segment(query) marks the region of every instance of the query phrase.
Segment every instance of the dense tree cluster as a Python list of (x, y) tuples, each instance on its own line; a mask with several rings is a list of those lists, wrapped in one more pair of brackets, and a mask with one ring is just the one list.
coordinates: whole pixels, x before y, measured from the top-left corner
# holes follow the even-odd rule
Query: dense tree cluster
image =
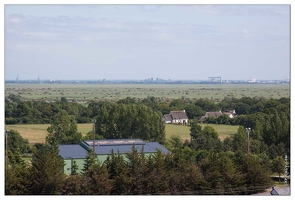
[(142, 139), (146, 141), (157, 141), (163, 144), (165, 141), (165, 125), (162, 119), (162, 115), (161, 113), (141, 104), (124, 104), (106, 103), (98, 106), (98, 116), (95, 125), (96, 133), (108, 139), (129, 138), (138, 138)]
[[(5, 108), (5, 123), (49, 123), (47, 140), (47, 145), (37, 144), (30, 148), (27, 140), (23, 139), (18, 132), (11, 130), (6, 144), (8, 148), (5, 171), (5, 194), (12, 194), (249, 194), (261, 191), (271, 184), (269, 174), (274, 173), (283, 174), (283, 155), (290, 155), (290, 98), (273, 99), (255, 98), (244, 97), (240, 99), (230, 98), (225, 98), (218, 104), (207, 99), (190, 100), (186, 99), (174, 99), (168, 102), (164, 102), (154, 97), (150, 97), (140, 100), (130, 97), (114, 102), (103, 101), (91, 102), (86, 106), (73, 102), (68, 102), (66, 98), (53, 103), (30, 101), (21, 101), (16, 95), (11, 95), (6, 99)], [(81, 133), (77, 132), (77, 123), (89, 123), (92, 119), (96, 119), (95, 130), (97, 139), (102, 138), (140, 138), (146, 141), (157, 141), (164, 144), (172, 153), (165, 155), (160, 152), (150, 156), (146, 156), (134, 150), (125, 157), (113, 154), (102, 164), (93, 158), (91, 152), (85, 160), (83, 174), (77, 174), (74, 162), (72, 175), (65, 177), (61, 170), (64, 164), (58, 156), (56, 145), (76, 143), (83, 139)], [(161, 117), (172, 110), (186, 110), (190, 119), (190, 140), (183, 141), (177, 136), (165, 139), (165, 125)], [(209, 123), (240, 125), (237, 133), (221, 141), (216, 131), (211, 127)], [(230, 118), (226, 115), (222, 115), (216, 118), (206, 118), (207, 126), (202, 128), (197, 119), (208, 111), (217, 111), (235, 110), (238, 115), (234, 118)], [(25, 163), (20, 155), (28, 152), (33, 152), (33, 157), (30, 164)], [(244, 127), (251, 127), (248, 141), (248, 133)], [(88, 134), (85, 138), (92, 139), (92, 134)]]
[(5, 194), (10, 195), (23, 194), (73, 194), (77, 195), (138, 194), (142, 195), (153, 194), (244, 194), (250, 194), (262, 191), (271, 185), (271, 181), (268, 172), (260, 158), (243, 154), (236, 154), (229, 152), (219, 152), (221, 153), (208, 152), (205, 156), (201, 151), (196, 153), (199, 158), (199, 154), (203, 154), (202, 158), (196, 161), (195, 156), (188, 156), (184, 150), (180, 148), (175, 148), (172, 153), (164, 154), (160, 151), (152, 155), (147, 156), (142, 153), (137, 152), (135, 148), (125, 156), (118, 154), (111, 154), (106, 161), (102, 163), (90, 157), (94, 154), (89, 153), (89, 159), (85, 160), (84, 171), (80, 174), (76, 173), (68, 176), (64, 175), (61, 170), (63, 165), (54, 145), (42, 145), (34, 152), (31, 165), (20, 163), (11, 165), (5, 169)]

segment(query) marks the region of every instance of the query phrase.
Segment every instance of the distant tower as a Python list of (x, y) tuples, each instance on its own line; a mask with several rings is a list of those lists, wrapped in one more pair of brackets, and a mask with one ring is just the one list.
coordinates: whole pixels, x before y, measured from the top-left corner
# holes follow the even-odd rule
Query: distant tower
[(40, 83), (40, 78), (38, 74), (38, 77), (37, 82)]
[(17, 74), (16, 82), (19, 82), (19, 74)]

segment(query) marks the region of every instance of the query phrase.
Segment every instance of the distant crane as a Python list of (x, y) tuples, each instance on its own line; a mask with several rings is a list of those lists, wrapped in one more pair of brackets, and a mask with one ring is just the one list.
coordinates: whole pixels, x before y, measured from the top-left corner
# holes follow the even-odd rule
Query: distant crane
[(221, 82), (221, 77), (209, 77), (207, 78), (211, 79), (212, 82), (216, 82), (217, 79), (219, 79), (220, 84)]
[(19, 81), (19, 74), (17, 74), (16, 83), (20, 82)]

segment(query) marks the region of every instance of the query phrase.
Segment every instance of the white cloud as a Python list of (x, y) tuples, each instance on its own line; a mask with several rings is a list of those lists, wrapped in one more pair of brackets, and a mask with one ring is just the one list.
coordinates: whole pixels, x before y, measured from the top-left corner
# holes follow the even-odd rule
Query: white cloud
[(217, 5), (189, 5), (188, 7), (190, 10), (197, 11), (204, 14), (211, 15), (225, 15), (246, 16), (251, 16), (255, 15), (266, 16), (279, 16), (291, 14), (286, 10), (288, 9), (288, 5), (283, 5), (282, 4), (280, 8), (274, 6), (268, 5), (221, 5), (215, 4)]

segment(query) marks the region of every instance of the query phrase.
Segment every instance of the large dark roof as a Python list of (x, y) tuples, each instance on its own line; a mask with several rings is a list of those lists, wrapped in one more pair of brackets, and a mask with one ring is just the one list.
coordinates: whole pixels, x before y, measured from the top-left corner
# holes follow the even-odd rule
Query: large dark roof
[(127, 154), (125, 153), (131, 152), (133, 146), (138, 152), (142, 152), (143, 149), (144, 153), (156, 153), (158, 148), (160, 150), (164, 153), (168, 153), (169, 151), (164, 147), (158, 143), (156, 142), (152, 142), (150, 143), (145, 143), (145, 145), (124, 145), (108, 146), (96, 146), (95, 149), (96, 154), (101, 155), (111, 154), (112, 150), (113, 150), (114, 153)]
[(188, 119), (188, 118), (185, 111), (171, 111), (171, 115), (173, 119)]
[(64, 158), (84, 158), (88, 155), (88, 151), (81, 146), (82, 145), (77, 144), (73, 144), (71, 145), (60, 145), (59, 148), (59, 154)]
[[(122, 139), (118, 140), (97, 140), (95, 142), (95, 151), (97, 155), (106, 155), (111, 154), (112, 150), (115, 154), (119, 153), (122, 154), (126, 154), (127, 152), (131, 152), (133, 146), (138, 152), (142, 152), (142, 148), (145, 153), (156, 153), (158, 149), (162, 151), (163, 153), (167, 153), (169, 152), (165, 147), (161, 145), (157, 142), (144, 142), (143, 140), (137, 139)], [(82, 141), (80, 144), (68, 145), (60, 145), (59, 148), (59, 154), (64, 158), (84, 158), (88, 155), (88, 151), (85, 149), (92, 149), (93, 147), (92, 148), (93, 141), (92, 141), (90, 146), (90, 140), (84, 140), (86, 141)], [(114, 142), (115, 141), (115, 144), (111, 144)], [(122, 142), (121, 144), (118, 142)], [(133, 142), (130, 141), (132, 140)], [(127, 142), (129, 141), (130, 143)]]

